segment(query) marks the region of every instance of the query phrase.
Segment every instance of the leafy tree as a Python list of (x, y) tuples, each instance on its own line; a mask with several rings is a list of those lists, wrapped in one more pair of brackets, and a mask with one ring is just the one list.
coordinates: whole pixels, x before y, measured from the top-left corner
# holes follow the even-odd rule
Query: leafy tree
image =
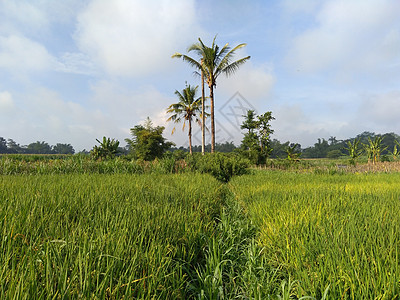
[(322, 158), (326, 157), (327, 153), (329, 150), (329, 146), (328, 141), (323, 138), (318, 138), (318, 142), (313, 145), (315, 146), (311, 147), (310, 147), (304, 150), (303, 155), (304, 157), (309, 158)]
[(254, 110), (248, 110), (244, 120), (240, 128), (247, 130), (242, 141), (242, 146), (241, 144), (242, 151), (246, 152), (249, 159), (254, 163), (260, 164), (265, 162), (265, 160), (269, 155), (272, 151), (270, 139), (270, 136), (273, 132), (269, 123), (270, 121), (274, 119), (271, 112), (267, 112), (261, 115), (256, 116)]
[(268, 123), (276, 118), (272, 117), (272, 112), (267, 112), (263, 114), (258, 116), (257, 126), (258, 128), (259, 136), (261, 151), (266, 157), (271, 153), (272, 149), (270, 146), (270, 137), (273, 133), (275, 131), (271, 129), (271, 125)]
[[(176, 90), (174, 94), (178, 96), (179, 102), (171, 105), (167, 108), (167, 113), (172, 114), (166, 121), (173, 121), (177, 124), (183, 120), (183, 131), (187, 120), (188, 124), (189, 151), (192, 155), (192, 122), (194, 118), (196, 122), (200, 122), (197, 116), (201, 111), (201, 102), (202, 98), (196, 98), (196, 93), (198, 86), (194, 87), (187, 85), (185, 89), (182, 92), (182, 93)], [(173, 133), (175, 130), (174, 126)]]
[(26, 152), (30, 154), (52, 154), (52, 150), (50, 145), (46, 142), (42, 141), (43, 142), (38, 141), (37, 142), (29, 144), (26, 149)]
[(242, 141), (242, 145), (241, 146), (243, 150), (247, 150), (250, 151), (252, 150), (259, 151), (261, 150), (259, 146), (259, 137), (256, 132), (258, 125), (256, 118), (255, 111), (253, 110), (248, 110), (244, 120), (240, 128), (243, 129), (247, 130)]
[(14, 140), (10, 139), (8, 139), (7, 142), (8, 152), (11, 153), (23, 153), (24, 151), (19, 144), (17, 144)]
[(8, 149), (6, 139), (5, 139), (2, 137), (0, 137), (0, 153), (8, 153)]
[(211, 153), (215, 152), (215, 129), (214, 106), (214, 89), (216, 86), (216, 81), (220, 74), (224, 74), (227, 76), (234, 74), (240, 66), (250, 59), (250, 55), (232, 62), (232, 60), (237, 50), (245, 46), (247, 44), (242, 43), (233, 48), (230, 48), (228, 43), (221, 48), (215, 43), (216, 37), (215, 35), (211, 47), (205, 45), (199, 37), (199, 42), (192, 45), (188, 48), (188, 52), (194, 51), (200, 59), (200, 63), (199, 61), (181, 53), (176, 53), (171, 57), (181, 58), (192, 66), (201, 71), (208, 86), (210, 91), (211, 121)]
[(148, 117), (144, 125), (137, 125), (130, 129), (131, 135), (134, 137), (131, 139), (125, 139), (129, 146), (131, 151), (136, 159), (140, 159), (147, 160), (153, 160), (162, 156), (164, 152), (174, 145), (174, 143), (165, 141), (167, 140), (161, 135), (166, 127), (158, 126), (154, 127), (149, 117)]
[(74, 154), (75, 152), (75, 151), (72, 145), (68, 144), (64, 144), (58, 143), (54, 146), (53, 147), (53, 152), (57, 154)]
[(340, 150), (336, 149), (334, 150), (330, 150), (327, 152), (327, 156), (326, 157), (331, 159), (335, 159), (340, 157), (342, 154), (342, 152)]
[(117, 155), (119, 146), (119, 141), (114, 139), (107, 138), (104, 136), (102, 141), (101, 141), (97, 139), (95, 140), (100, 144), (99, 146), (95, 145), (94, 147), (91, 151), (91, 155), (96, 159), (109, 159), (113, 158)]

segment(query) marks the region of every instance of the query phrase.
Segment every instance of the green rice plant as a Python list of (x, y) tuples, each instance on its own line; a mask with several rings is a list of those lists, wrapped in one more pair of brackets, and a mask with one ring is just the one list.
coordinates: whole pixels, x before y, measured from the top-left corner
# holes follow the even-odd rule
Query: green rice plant
[(140, 175), (118, 174), (48, 174), (31, 176), (17, 175), (0, 176), (0, 299), (30, 299), (34, 294), (37, 299), (55, 298), (114, 299), (185, 299), (193, 297), (187, 285), (197, 277), (194, 266), (204, 264), (203, 244), (205, 236), (211, 236), (213, 232), (214, 216), (218, 215), (224, 201), (218, 196), (220, 184), (210, 176), (192, 174), (168, 175), (144, 174)]
[(260, 171), (254, 176), (245, 176), (234, 178), (230, 183), (234, 194), (257, 229), (257, 243), (262, 249), (262, 255), (270, 267), (282, 270), (276, 283), (285, 281), (297, 282), (289, 292), (297, 298), (308, 296), (318, 299), (324, 298), (335, 299), (391, 299), (399, 297), (400, 291), (399, 281), (400, 275), (400, 266), (398, 254), (400, 250), (400, 207), (398, 203), (400, 196), (400, 173), (388, 174), (384, 173), (374, 174), (338, 174), (332, 175), (324, 174)]

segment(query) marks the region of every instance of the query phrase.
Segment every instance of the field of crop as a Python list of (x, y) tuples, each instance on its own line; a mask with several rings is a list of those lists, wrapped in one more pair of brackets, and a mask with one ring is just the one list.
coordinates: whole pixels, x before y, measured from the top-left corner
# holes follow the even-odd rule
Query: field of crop
[(290, 294), (299, 297), (306, 295), (321, 299), (326, 291), (329, 299), (393, 299), (399, 297), (400, 291), (400, 173), (360, 174), (341, 174), (331, 175), (305, 174), (271, 171), (259, 171), (256, 176), (245, 176), (234, 178), (230, 185), (236, 197), (257, 229), (257, 241), (267, 265), (277, 268), (282, 279), (291, 280)]
[(220, 208), (218, 193), (220, 184), (210, 176), (202, 175), (94, 175), (77, 174), (71, 175), (0, 176), (0, 298), (32, 299), (33, 295), (37, 298), (114, 298), (156, 298), (184, 299), (188, 298), (187, 285), (195, 273), (191, 266), (202, 262), (201, 246), (205, 235), (210, 234), (212, 219)]
[(6, 157), (1, 160), (2, 174), (0, 178), (0, 299), (48, 299), (90, 298), (105, 299), (231, 299), (235, 298), (252, 299), (320, 299), (392, 299), (400, 296), (400, 173), (359, 173), (354, 170), (310, 169), (293, 171), (271, 170), (253, 170), (251, 174), (235, 177), (228, 183), (221, 183), (211, 176), (186, 170), (177, 174), (170, 173), (170, 164), (167, 160), (150, 166), (122, 160), (94, 162), (78, 157), (56, 161), (35, 159), (10, 160)]

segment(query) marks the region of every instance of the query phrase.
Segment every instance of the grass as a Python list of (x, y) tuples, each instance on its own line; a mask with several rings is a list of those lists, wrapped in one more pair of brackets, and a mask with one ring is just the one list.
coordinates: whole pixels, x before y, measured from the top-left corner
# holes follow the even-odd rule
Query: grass
[(186, 299), (189, 295), (186, 287), (196, 274), (192, 267), (203, 262), (202, 248), (204, 236), (211, 234), (213, 219), (222, 205), (217, 195), (220, 185), (212, 177), (193, 175), (152, 175), (69, 175), (1, 176), (0, 217), (1, 242), (0, 247), (0, 298), (29, 298), (32, 294), (40, 298), (133, 298)]
[(227, 184), (219, 182), (210, 175), (176, 169), (176, 161), (167, 159), (151, 163), (123, 160), (95, 161), (77, 155), (60, 159), (31, 158), (3, 156), (0, 162), (0, 299), (31, 299), (33, 294), (38, 299), (106, 299), (383, 299), (392, 299), (400, 296), (400, 272), (398, 255), (400, 248), (400, 173), (396, 173), (397, 163), (385, 163), (368, 166), (360, 165), (339, 170), (335, 164), (326, 162), (322, 165), (286, 170), (252, 170), (251, 174), (235, 177)]
[(246, 176), (236, 178), (230, 183), (237, 198), (258, 230), (257, 241), (262, 250), (262, 255), (270, 266), (281, 269), (280, 276), (281, 280), (292, 280), (296, 282), (292, 288), (292, 292), (297, 298), (307, 295), (321, 299), (327, 290), (329, 299), (390, 299), (398, 297), (400, 292), (399, 280), (400, 276), (399, 256), (400, 250), (400, 208), (398, 204), (400, 197), (400, 174), (338, 174), (334, 175), (320, 174), (305, 174), (271, 171), (263, 171), (252, 177)]

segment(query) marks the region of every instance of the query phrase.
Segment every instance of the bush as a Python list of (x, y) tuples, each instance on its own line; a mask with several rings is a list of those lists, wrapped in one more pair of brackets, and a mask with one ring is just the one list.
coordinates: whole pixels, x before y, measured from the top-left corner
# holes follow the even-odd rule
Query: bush
[(186, 158), (186, 161), (192, 171), (197, 171), (203, 173), (208, 173), (215, 177), (218, 180), (222, 182), (228, 182), (233, 176), (246, 174), (248, 171), (247, 169), (250, 163), (247, 159), (244, 159), (237, 155), (232, 154), (228, 154), (218, 153), (201, 155), (196, 153)]
[(334, 159), (338, 158), (343, 155), (341, 151), (339, 150), (332, 150), (327, 153), (327, 158)]

